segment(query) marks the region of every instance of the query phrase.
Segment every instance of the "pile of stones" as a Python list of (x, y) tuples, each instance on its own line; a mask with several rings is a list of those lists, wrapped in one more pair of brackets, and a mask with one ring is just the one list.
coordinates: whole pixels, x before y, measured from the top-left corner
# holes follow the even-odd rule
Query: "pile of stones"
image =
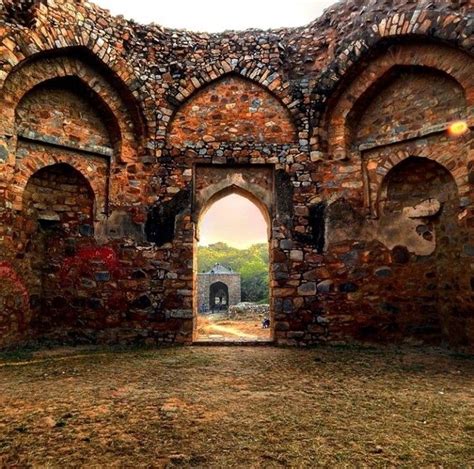
[(268, 318), (270, 313), (270, 308), (269, 304), (260, 304), (248, 302), (242, 302), (236, 305), (230, 306), (229, 311), (229, 317), (233, 319), (264, 318)]

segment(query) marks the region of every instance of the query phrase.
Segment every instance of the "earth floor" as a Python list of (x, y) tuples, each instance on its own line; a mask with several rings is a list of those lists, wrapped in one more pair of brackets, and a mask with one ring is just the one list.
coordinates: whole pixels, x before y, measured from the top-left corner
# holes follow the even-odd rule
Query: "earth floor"
[(200, 467), (204, 468), (263, 467), (442, 467), (447, 468), (474, 467), (474, 358), (436, 350), (385, 348), (325, 347), (302, 350), (270, 347), (209, 347), (199, 346), (156, 349), (88, 348), (17, 352), (0, 355), (0, 467)]
[(230, 342), (234, 341), (245, 342), (271, 341), (271, 329), (262, 329), (262, 318), (258, 317), (250, 317), (237, 320), (231, 319), (225, 314), (213, 314), (203, 315), (199, 314), (197, 317), (197, 341), (223, 341)]

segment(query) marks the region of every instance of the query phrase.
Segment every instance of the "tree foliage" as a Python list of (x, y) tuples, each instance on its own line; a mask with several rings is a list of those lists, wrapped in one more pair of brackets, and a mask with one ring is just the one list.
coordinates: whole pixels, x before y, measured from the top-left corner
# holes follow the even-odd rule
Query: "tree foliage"
[(231, 268), (236, 272), (241, 274), (242, 284), (242, 301), (261, 302), (268, 302), (269, 294), (269, 252), (268, 245), (264, 243), (254, 245), (246, 249), (240, 249), (229, 246), (224, 243), (216, 243), (208, 246), (200, 246), (198, 252), (198, 266), (199, 272), (207, 272), (217, 263)]

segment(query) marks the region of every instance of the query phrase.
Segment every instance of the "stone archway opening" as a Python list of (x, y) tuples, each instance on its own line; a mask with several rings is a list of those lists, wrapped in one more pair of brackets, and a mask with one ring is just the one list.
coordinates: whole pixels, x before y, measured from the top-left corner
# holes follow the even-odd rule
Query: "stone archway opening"
[(197, 218), (195, 252), (195, 287), (194, 342), (252, 342), (271, 341), (273, 334), (273, 323), (270, 305), (271, 294), (270, 283), (270, 217), (267, 207), (251, 193), (236, 187), (229, 187), (215, 194), (203, 205)]
[(227, 312), (229, 308), (229, 286), (222, 282), (216, 282), (211, 285), (209, 290), (210, 304), (210, 308), (211, 312), (217, 311), (220, 312)]

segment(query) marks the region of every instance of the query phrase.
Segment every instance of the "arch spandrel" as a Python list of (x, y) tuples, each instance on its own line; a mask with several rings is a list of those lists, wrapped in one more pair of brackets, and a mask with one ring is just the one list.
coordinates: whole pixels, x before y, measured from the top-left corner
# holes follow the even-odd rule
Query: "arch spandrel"
[(191, 146), (199, 142), (211, 143), (216, 142), (279, 143), (293, 143), (297, 141), (297, 130), (292, 116), (286, 105), (270, 91), (260, 84), (236, 74), (228, 74), (208, 83), (189, 97), (174, 114), (169, 126), (168, 141), (171, 145), (180, 147)]

